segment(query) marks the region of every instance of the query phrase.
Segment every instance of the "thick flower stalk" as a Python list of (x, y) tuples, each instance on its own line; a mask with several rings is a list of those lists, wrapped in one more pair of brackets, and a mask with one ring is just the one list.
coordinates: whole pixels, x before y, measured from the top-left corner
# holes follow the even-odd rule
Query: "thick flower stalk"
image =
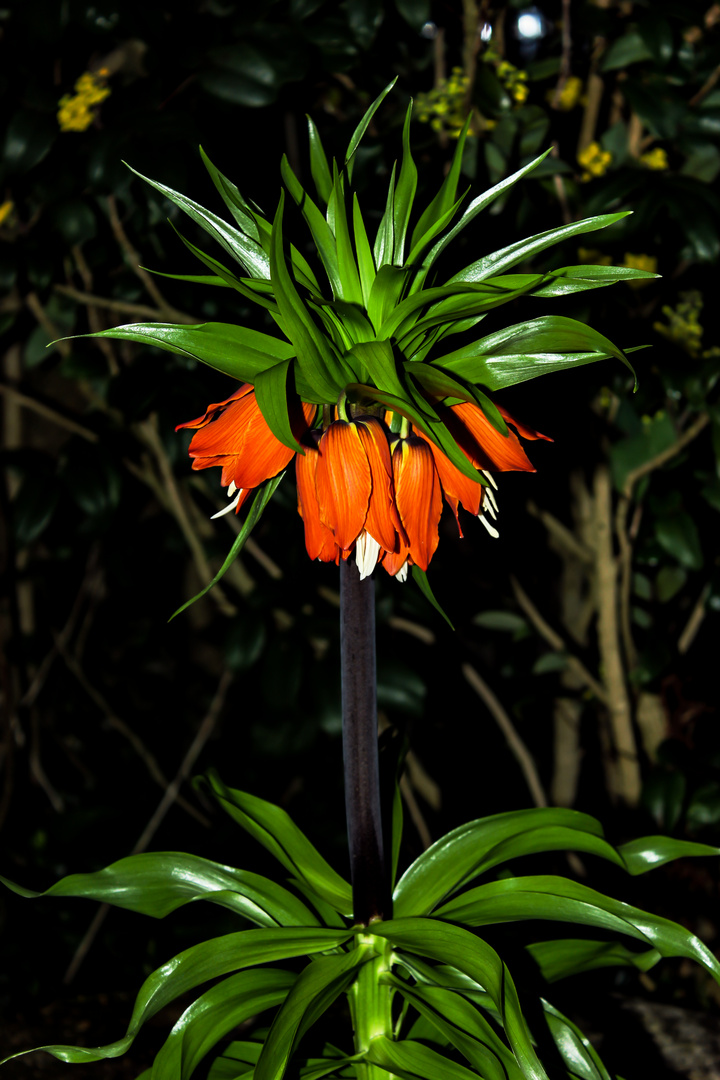
[(285, 158), (280, 169), (287, 193), (299, 209), (318, 252), (314, 266), (285, 238), (285, 194), (271, 222), (203, 155), (204, 162), (235, 223), (231, 224), (163, 184), (148, 182), (210, 234), (235, 264), (234, 269), (183, 240), (211, 274), (174, 276), (230, 289), (262, 308), (278, 327), (275, 335), (232, 324), (210, 323), (194, 326), (147, 323), (105, 330), (101, 336), (133, 340), (199, 359), (243, 384), (230, 398), (209, 406), (202, 416), (179, 427), (195, 430), (189, 449), (195, 470), (217, 465), (231, 500), (226, 510), (242, 510), (246, 520), (221, 573), (237, 555), (294, 456), (307, 551), (313, 559), (339, 563), (353, 556), (364, 577), (379, 565), (402, 581), (410, 568), (420, 583), (437, 547), (443, 498), (449, 504), (461, 531), (459, 507), (480, 518), (492, 536), (496, 535), (495, 475), (500, 471), (533, 469), (518, 439), (546, 438), (512, 419), (488, 394), (547, 373), (614, 356), (633, 371), (623, 352), (603, 335), (574, 319), (546, 314), (509, 326), (497, 320), (493, 332), (478, 337), (476, 327), (505, 303), (526, 296), (531, 303), (654, 274), (637, 267), (571, 266), (534, 272), (526, 265), (554, 244), (618, 222), (624, 211), (559, 226), (483, 255), (448, 277), (441, 269), (453, 240), (490, 204), (539, 165), (544, 154), (469, 202), (457, 194), (469, 118), (461, 132), (450, 168), (435, 197), (416, 214), (417, 169), (410, 148), (411, 103), (404, 120), (400, 166), (392, 171), (385, 209), (373, 240), (351, 187), (356, 150), (390, 85), (367, 110), (340, 162), (328, 162), (316, 126), (309, 120), (311, 170), (317, 201), (304, 189)]

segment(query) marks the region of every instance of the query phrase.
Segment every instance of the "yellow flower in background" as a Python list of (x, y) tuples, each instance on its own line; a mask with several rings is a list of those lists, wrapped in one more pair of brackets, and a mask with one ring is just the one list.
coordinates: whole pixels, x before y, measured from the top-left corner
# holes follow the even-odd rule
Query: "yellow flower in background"
[(75, 82), (75, 95), (65, 95), (60, 99), (57, 117), (61, 131), (85, 131), (93, 122), (95, 115), (92, 108), (98, 105), (110, 95), (111, 91), (102, 81), (103, 77), (109, 74), (107, 69), (101, 68), (96, 75), (86, 71)]
[(555, 97), (556, 91), (554, 88), (547, 91), (546, 96), (547, 101), (560, 111), (569, 111), (577, 105), (582, 94), (583, 84), (582, 80), (576, 76), (569, 76), (563, 85), (556, 103)]
[(668, 167), (667, 153), (662, 147), (657, 147), (640, 156), (640, 161), (646, 168), (659, 171), (666, 170)]
[(599, 143), (593, 141), (580, 151), (577, 156), (578, 162), (585, 170), (581, 176), (581, 181), (586, 182), (596, 177), (604, 175), (612, 159), (611, 152), (602, 149)]
[[(644, 270), (653, 273), (657, 273), (657, 257), (645, 254), (635, 254), (626, 252), (624, 257), (623, 266), (634, 269)], [(634, 289), (641, 288), (649, 284), (652, 279), (637, 279), (626, 282)]]
[(698, 290), (680, 293), (680, 300), (675, 307), (664, 305), (661, 310), (668, 323), (654, 322), (653, 329), (694, 357), (706, 354), (702, 352), (702, 340), (704, 329), (698, 318), (703, 307), (703, 296)]
[[(496, 64), (496, 73), (504, 88), (513, 99), (516, 104), (524, 103), (529, 93), (527, 82), (528, 77), (527, 72), (519, 69), (510, 62), (503, 60)], [(492, 55), (486, 54), (486, 59), (492, 61)]]
[(422, 122), (430, 124), (434, 131), (444, 131), (453, 138), (458, 138), (464, 125), (466, 117), (466, 102), (470, 81), (461, 67), (454, 67), (449, 79), (441, 80), (437, 87), (428, 93), (418, 95), (417, 99), (418, 119)]
[(14, 204), (11, 200), (7, 200), (0, 205), (0, 227), (10, 218), (14, 208)]
[(577, 250), (577, 255), (580, 262), (584, 264), (601, 265), (612, 265), (612, 257), (601, 252), (597, 249), (587, 249), (580, 246)]

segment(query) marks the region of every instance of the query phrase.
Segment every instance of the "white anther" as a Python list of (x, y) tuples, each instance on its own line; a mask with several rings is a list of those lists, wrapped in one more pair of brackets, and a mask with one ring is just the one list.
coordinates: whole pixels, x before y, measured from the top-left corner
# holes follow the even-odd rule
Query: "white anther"
[(491, 536), (495, 538), (499, 538), (499, 534), (498, 530), (493, 527), (488, 521), (483, 514), (477, 516)]
[(408, 561), (406, 560), (402, 567), (398, 571), (395, 576), (396, 580), (400, 582), (404, 582), (407, 580), (408, 572)]
[(380, 550), (380, 546), (376, 540), (364, 529), (356, 541), (355, 550), (356, 563), (360, 574), (360, 580), (363, 580), (371, 575), (377, 563)]
[(235, 498), (230, 504), (215, 514), (211, 516), (211, 520), (214, 520), (229, 513), (234, 510), (237, 506), (243, 493), (243, 489), (239, 489)]

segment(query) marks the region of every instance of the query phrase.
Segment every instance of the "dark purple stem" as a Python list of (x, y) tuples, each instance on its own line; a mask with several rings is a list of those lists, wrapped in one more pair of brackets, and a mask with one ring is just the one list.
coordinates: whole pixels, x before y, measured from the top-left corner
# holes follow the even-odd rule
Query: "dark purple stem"
[(378, 756), (374, 584), (372, 577), (361, 581), (354, 559), (340, 562), (340, 600), (343, 748), (346, 808), (355, 922), (366, 925), (374, 918), (390, 913), (382, 834)]

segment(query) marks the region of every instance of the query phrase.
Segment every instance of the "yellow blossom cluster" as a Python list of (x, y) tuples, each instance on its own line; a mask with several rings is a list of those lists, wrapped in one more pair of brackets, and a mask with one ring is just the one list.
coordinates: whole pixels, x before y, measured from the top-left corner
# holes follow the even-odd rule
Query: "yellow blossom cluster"
[(668, 161), (665, 149), (657, 147), (640, 156), (640, 162), (648, 169), (660, 171), (668, 168)]
[(0, 227), (10, 220), (14, 207), (12, 200), (7, 200), (0, 205)]
[(528, 76), (526, 72), (517, 68), (508, 61), (502, 60), (497, 64), (496, 73), (504, 88), (513, 99), (515, 103), (519, 105), (524, 103), (528, 96), (529, 90), (527, 83)]
[(450, 79), (443, 79), (430, 93), (418, 95), (416, 103), (417, 107), (417, 117), (421, 122), (428, 123), (437, 131), (445, 130), (451, 137), (458, 138), (466, 120), (467, 112), (467, 98), (469, 87), (469, 79), (461, 67), (453, 67)]
[(556, 91), (553, 87), (547, 91), (546, 98), (549, 103), (555, 108), (561, 111), (569, 111), (577, 105), (580, 100), (583, 88), (583, 83), (581, 79), (576, 76), (569, 76), (561, 88), (560, 93), (556, 102)]
[(64, 95), (59, 102), (58, 120), (61, 131), (84, 131), (92, 124), (94, 117), (93, 108), (107, 98), (111, 92), (101, 79), (109, 73), (106, 69), (100, 69), (97, 74), (85, 71), (75, 82), (75, 95)]
[(583, 167), (584, 171), (580, 178), (583, 183), (597, 177), (604, 175), (612, 159), (611, 152), (602, 149), (599, 143), (593, 141), (581, 150), (577, 156), (578, 163)]
[(655, 322), (652, 327), (663, 336), (683, 349), (692, 357), (715, 355), (718, 349), (701, 351), (704, 329), (698, 319), (703, 306), (702, 294), (697, 290), (680, 293), (680, 302), (674, 307), (667, 305), (662, 306), (662, 312), (668, 323)]

